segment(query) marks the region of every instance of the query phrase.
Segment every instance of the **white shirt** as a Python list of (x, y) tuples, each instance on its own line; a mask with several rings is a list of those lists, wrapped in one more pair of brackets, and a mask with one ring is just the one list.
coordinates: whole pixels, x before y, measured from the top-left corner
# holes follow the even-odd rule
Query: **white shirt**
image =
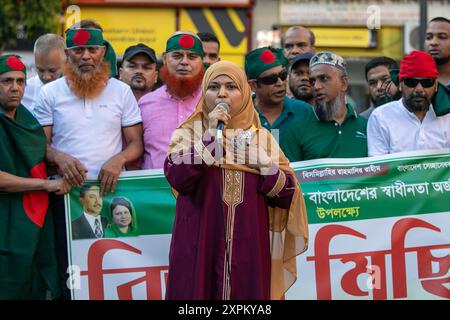
[(95, 217), (92, 215), (85, 212), (83, 212), (83, 213), (91, 228), (94, 234), (95, 234), (95, 221), (97, 220), (99, 224), (100, 228), (104, 234), (103, 229), (103, 228), (101, 220), (101, 215), (99, 214)]
[(126, 84), (114, 78), (109, 79), (107, 85), (100, 95), (94, 99), (82, 99), (76, 96), (69, 88), (64, 77), (42, 86), (33, 114), (42, 126), (52, 126), (52, 147), (57, 150), (68, 154), (78, 159), (88, 168), (88, 179), (96, 179), (103, 164), (112, 157), (122, 151), (122, 127), (132, 126), (142, 122), (139, 108), (130, 87)]
[(450, 147), (450, 114), (445, 115), (440, 117), (436, 117), (432, 104), (421, 122), (414, 113), (410, 112), (403, 104), (403, 99), (400, 100), (391, 102), (376, 108), (369, 117), (367, 130), (368, 146), (368, 152), (369, 156), (387, 154), (406, 151), (425, 150), (448, 148)]
[(23, 98), (21, 102), (31, 113), (33, 110), (34, 104), (36, 101), (38, 97), (40, 90), (44, 84), (40, 79), (38, 75), (35, 76), (29, 79), (27, 79)]

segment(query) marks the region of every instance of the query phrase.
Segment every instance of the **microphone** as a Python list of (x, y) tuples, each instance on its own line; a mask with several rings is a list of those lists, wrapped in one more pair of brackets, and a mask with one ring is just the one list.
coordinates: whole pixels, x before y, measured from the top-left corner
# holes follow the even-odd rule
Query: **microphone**
[[(223, 134), (224, 122), (220, 120), (218, 121), (217, 130), (217, 140), (219, 144), (223, 144), (222, 143)], [(230, 107), (227, 103), (223, 102), (221, 102), (217, 104), (216, 107), (218, 107), (218, 106), (222, 108), (226, 111), (228, 112), (230, 111)]]

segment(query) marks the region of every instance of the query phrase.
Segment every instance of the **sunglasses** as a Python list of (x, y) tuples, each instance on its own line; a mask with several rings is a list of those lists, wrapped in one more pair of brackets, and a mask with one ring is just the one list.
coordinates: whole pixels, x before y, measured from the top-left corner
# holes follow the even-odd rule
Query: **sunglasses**
[(429, 88), (435, 85), (435, 79), (422, 79), (410, 78), (406, 78), (402, 80), (406, 86), (411, 88), (415, 88), (418, 84), (419, 83), (421, 84), (423, 88)]
[(266, 85), (270, 85), (275, 84), (278, 80), (279, 77), (282, 81), (285, 81), (287, 78), (288, 74), (287, 70), (282, 70), (280, 73), (276, 74), (272, 74), (268, 76), (262, 77), (260, 77), (256, 79), (258, 83), (261, 83)]

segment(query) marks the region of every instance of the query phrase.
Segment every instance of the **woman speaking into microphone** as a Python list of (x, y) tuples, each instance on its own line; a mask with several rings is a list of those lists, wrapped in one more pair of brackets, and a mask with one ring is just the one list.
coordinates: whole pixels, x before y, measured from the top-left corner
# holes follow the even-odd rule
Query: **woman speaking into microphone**
[[(252, 102), (246, 76), (243, 70), (233, 62), (221, 61), (208, 68), (202, 81), (202, 96), (194, 112), (175, 132), (169, 147), (164, 167), (165, 175), (177, 198), (176, 211), (169, 256), (169, 271), (165, 299), (205, 299), (209, 300), (266, 299), (281, 299), (286, 290), (296, 281), (296, 256), (306, 249), (308, 238), (307, 217), (302, 193), (287, 159), (270, 133), (262, 127)], [(222, 144), (217, 142), (216, 130), (220, 121), (224, 124)]]

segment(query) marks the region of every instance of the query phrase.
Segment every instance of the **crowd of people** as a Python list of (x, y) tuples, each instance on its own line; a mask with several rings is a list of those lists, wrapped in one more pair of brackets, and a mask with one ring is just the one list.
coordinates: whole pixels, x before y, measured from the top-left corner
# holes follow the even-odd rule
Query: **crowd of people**
[[(116, 198), (111, 203), (109, 220), (100, 216), (101, 196), (114, 192), (122, 170), (163, 169), (177, 199), (177, 205), (170, 252), (166, 298), (174, 299), (280, 299), (296, 278), (295, 256), (306, 249), (308, 241), (308, 225), (303, 195), (289, 162), (325, 158), (356, 158), (406, 151), (450, 148), (450, 20), (439, 16), (428, 23), (424, 51), (414, 50), (398, 62), (388, 57), (374, 57), (364, 68), (371, 102), (360, 115), (348, 95), (349, 77), (345, 60), (335, 52), (316, 52), (314, 33), (302, 26), (291, 27), (283, 35), (282, 48), (262, 47), (246, 53), (244, 68), (220, 59), (220, 42), (213, 34), (177, 31), (167, 39), (160, 66), (155, 50), (140, 42), (124, 50), (121, 67), (116, 69), (116, 54), (103, 35), (102, 27), (93, 20), (84, 20), (68, 29), (64, 37), (46, 33), (35, 41), (34, 53), (37, 75), (26, 80), (26, 68), (19, 56), (11, 54), (0, 57), (0, 229), (0, 299), (71, 297), (66, 285), (68, 266), (64, 196), (74, 186), (80, 187), (80, 197), (85, 213), (71, 224), (74, 239), (138, 234), (132, 206), (126, 198)], [(87, 179), (99, 181), (96, 186), (83, 184)]]

